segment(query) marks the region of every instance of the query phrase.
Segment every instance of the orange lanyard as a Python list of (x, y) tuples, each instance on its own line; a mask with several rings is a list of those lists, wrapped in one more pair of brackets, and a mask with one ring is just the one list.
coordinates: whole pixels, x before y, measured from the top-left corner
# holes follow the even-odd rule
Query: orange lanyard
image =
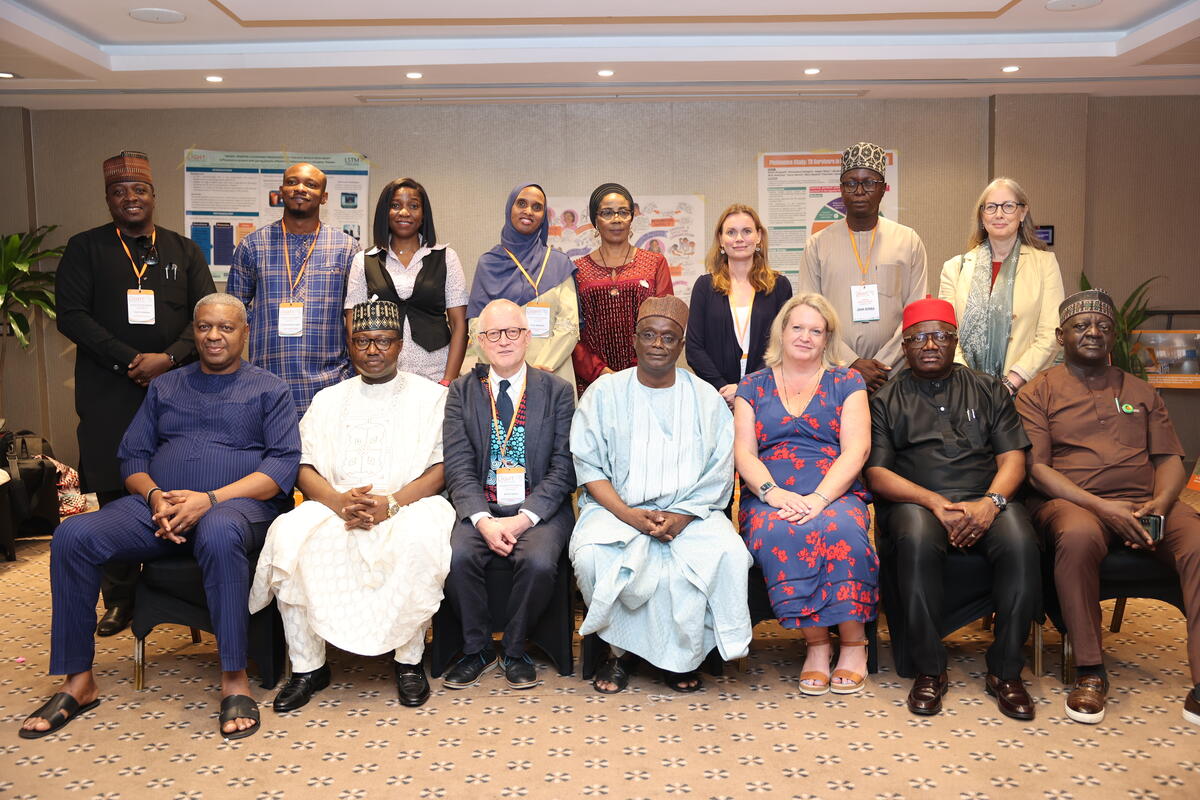
[[(524, 385), (518, 404), (514, 406), (513, 417), (510, 422), (508, 430), (500, 446), (499, 457), (503, 460), (510, 439), (515, 427), (519, 409), (524, 400)], [(484, 385), (491, 403), (492, 423), (494, 431), (498, 438), (503, 429), (500, 424), (495, 398), (491, 390), (490, 379), (484, 376)]]
[(866, 265), (864, 265), (858, 250), (854, 231), (850, 229), (847, 222), (847, 227), (850, 234), (850, 238), (852, 246), (862, 277), (862, 284), (865, 285), (870, 265), (870, 259), (873, 249), (875, 238), (878, 228), (878, 224), (873, 228), (868, 251), (868, 259)]
[[(148, 264), (143, 259), (140, 271), (127, 244), (118, 228), (116, 232), (119, 240), (130, 262), (140, 291), (143, 278), (148, 268)], [(154, 248), (156, 244), (156, 228), (153, 228), (151, 236), (151, 247)]]
[(319, 220), (313, 240), (301, 264), (299, 272), (294, 280), (292, 278), (292, 272), (290, 254), (290, 248), (288, 244), (286, 225), (281, 218), (281, 226), (284, 236), (283, 246), (288, 280), (292, 293), (293, 293), (303, 277), (308, 262), (316, 245), (321, 225)]
[(541, 268), (536, 281), (533, 279), (513, 253), (506, 248), (505, 251), (535, 291), (535, 298), (540, 295), (539, 286), (547, 266), (550, 248), (547, 244), (546, 251), (542, 263)]

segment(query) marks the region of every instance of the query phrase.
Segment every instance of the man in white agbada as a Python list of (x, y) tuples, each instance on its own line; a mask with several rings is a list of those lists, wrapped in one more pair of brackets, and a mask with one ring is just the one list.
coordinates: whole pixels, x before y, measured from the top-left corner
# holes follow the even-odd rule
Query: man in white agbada
[(294, 673), (272, 704), (277, 713), (298, 709), (329, 684), (330, 673), (325, 661), (325, 642), (355, 654), (374, 655), (395, 650), (395, 679), (401, 704), (419, 707), (431, 694), (421, 662), (426, 631), (443, 598), (443, 584), (451, 563), (450, 534), (456, 518), (452, 505), (439, 494), (444, 486), (441, 438), (446, 389), (422, 377), (396, 370), (401, 346), (399, 308), (382, 300), (353, 307), (349, 353), (359, 375), (318, 392), (300, 423), (302, 454), (297, 484), (308, 500), (273, 522), (259, 560), (250, 598), (250, 610), (255, 612), (277, 598)]
[(581, 491), (578, 518), (569, 547), (577, 582), (589, 609), (579, 634), (595, 633), (610, 646), (610, 656), (597, 671), (593, 685), (602, 694), (623, 691), (638, 656), (663, 670), (664, 683), (679, 692), (700, 690), (699, 665), (714, 646), (726, 661), (746, 655), (752, 634), (747, 601), (747, 574), (752, 559), (724, 513), (732, 488), (733, 420), (727, 405), (713, 387), (674, 365), (683, 349), (688, 308), (678, 297), (649, 298), (640, 306), (634, 338), (638, 366), (600, 378), (584, 393), (572, 424), (571, 446)]

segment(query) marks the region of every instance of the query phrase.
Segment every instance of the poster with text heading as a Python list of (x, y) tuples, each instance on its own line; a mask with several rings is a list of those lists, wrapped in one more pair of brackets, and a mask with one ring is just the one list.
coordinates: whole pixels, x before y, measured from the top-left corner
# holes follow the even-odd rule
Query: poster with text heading
[[(630, 241), (634, 246), (664, 255), (671, 271), (674, 294), (687, 302), (695, 279), (705, 271), (704, 261), (707, 249), (704, 212), (704, 197), (700, 195), (643, 195), (635, 198), (636, 208), (630, 231)], [(588, 215), (588, 197), (548, 197), (549, 244), (565, 253), (573, 260), (594, 250), (599, 242)]]
[[(830, 225), (842, 222), (847, 215), (840, 188), (841, 152), (761, 153), (758, 158), (758, 211), (768, 232), (770, 265), (776, 270), (785, 275), (797, 289), (801, 259), (808, 236)], [(898, 222), (898, 200), (899, 172), (897, 151), (888, 150), (887, 155), (887, 188), (880, 206), (880, 215)]]
[(321, 169), (327, 176), (328, 201), (321, 209), (322, 224), (333, 226), (360, 241), (364, 233), (369, 239), (369, 172), (367, 159), (359, 153), (316, 154), (312, 153), (246, 152), (187, 149), (184, 154), (185, 176), (185, 234), (197, 243), (209, 264), (215, 282), (226, 281), (234, 248), (247, 234), (282, 217), (282, 200), (279, 193), (283, 172), (293, 164), (307, 162)]

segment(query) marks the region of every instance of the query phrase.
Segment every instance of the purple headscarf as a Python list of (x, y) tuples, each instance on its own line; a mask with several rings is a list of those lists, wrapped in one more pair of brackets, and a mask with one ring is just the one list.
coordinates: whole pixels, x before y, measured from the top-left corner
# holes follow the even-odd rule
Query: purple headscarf
[[(530, 234), (521, 234), (511, 222), (512, 209), (520, 193), (526, 188), (534, 187), (545, 193), (541, 186), (535, 183), (521, 183), (511, 191), (506, 204), (500, 243), (479, 258), (473, 278), (467, 311), (467, 318), (477, 318), (489, 301), (499, 298), (507, 299), (519, 305), (525, 305), (536, 298), (533, 287), (517, 268), (506, 249), (517, 259), (528, 273), (536, 280), (546, 254), (549, 222), (546, 216), (539, 229)], [(539, 284), (539, 290), (544, 293), (571, 277), (576, 268), (573, 262), (563, 252), (551, 249), (544, 274)]]

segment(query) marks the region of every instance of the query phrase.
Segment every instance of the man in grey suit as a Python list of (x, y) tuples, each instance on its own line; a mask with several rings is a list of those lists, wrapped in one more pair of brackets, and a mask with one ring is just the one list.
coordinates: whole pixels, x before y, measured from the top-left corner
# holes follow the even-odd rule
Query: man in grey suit
[(498, 298), (487, 305), (479, 316), (479, 345), (490, 364), (480, 364), (451, 384), (446, 404), (443, 445), (446, 484), (459, 519), (451, 535), (452, 561), (444, 592), (463, 624), (463, 656), (447, 671), (443, 684), (452, 690), (470, 687), (497, 664), (489, 621), (485, 571), (492, 558), (512, 559), (513, 587), (508, 601), (509, 621), (503, 634), (503, 669), (510, 688), (527, 689), (540, 683), (535, 667), (526, 652), (526, 637), (550, 601), (562, 549), (567, 544), (575, 521), (569, 496), (576, 486), (569, 439), (574, 403), (573, 387), (551, 373), (527, 366), (524, 359), (531, 335), (524, 310), (513, 302)]

